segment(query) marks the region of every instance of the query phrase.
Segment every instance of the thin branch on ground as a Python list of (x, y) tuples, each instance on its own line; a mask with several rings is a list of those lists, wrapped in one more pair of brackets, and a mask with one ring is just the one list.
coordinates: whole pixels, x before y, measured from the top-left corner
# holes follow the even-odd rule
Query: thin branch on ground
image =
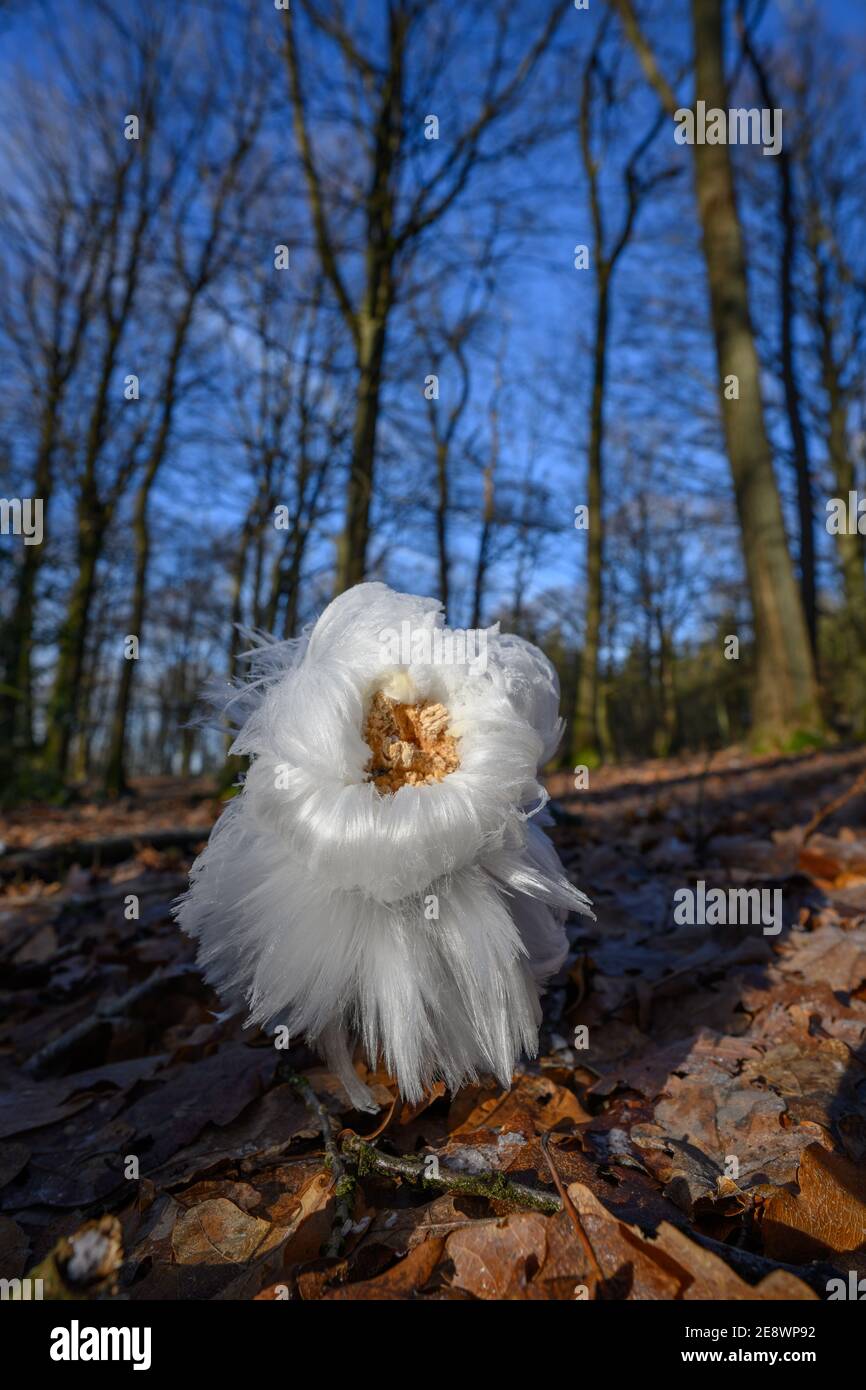
[(811, 836), (830, 816), (855, 797), (862, 792), (866, 792), (866, 768), (864, 768), (847, 790), (832, 800), (823, 808), (816, 813), (808, 823), (803, 833), (802, 842), (804, 845)]
[(110, 998), (98, 1004), (92, 1013), (49, 1042), (26, 1062), (24, 1070), (40, 1078), (66, 1058), (73, 1049), (92, 1037), (100, 1028), (129, 1016), (130, 1009), (163, 990), (168, 990), (187, 981), (200, 981), (200, 971), (194, 963), (160, 969), (118, 997)]
[(604, 1275), (578, 1213), (562, 1182), (549, 1149), (550, 1132), (545, 1132), (541, 1139), (542, 1149), (563, 1206), (568, 1214), (588, 1261), (593, 1281), (592, 1292), (594, 1296), (600, 1283), (604, 1283)]
[(520, 1208), (526, 1208), (554, 1215), (563, 1208), (558, 1197), (509, 1180), (502, 1173), (490, 1170), (479, 1173), (464, 1173), (435, 1164), (431, 1165), (428, 1160), (384, 1154), (352, 1133), (344, 1138), (342, 1148), (343, 1155), (356, 1164), (359, 1179), (370, 1173), (396, 1180), (400, 1179), (424, 1190), (442, 1193), (454, 1193), (496, 1200)]
[(327, 1257), (338, 1257), (341, 1253), (345, 1239), (354, 1222), (354, 1208), (357, 1178), (347, 1167), (336, 1141), (337, 1124), (307, 1079), (284, 1064), (281, 1059), (276, 1078), (291, 1085), (319, 1124), (326, 1155), (326, 1165), (332, 1176), (335, 1199), (335, 1210), (331, 1233), (322, 1250), (322, 1254)]

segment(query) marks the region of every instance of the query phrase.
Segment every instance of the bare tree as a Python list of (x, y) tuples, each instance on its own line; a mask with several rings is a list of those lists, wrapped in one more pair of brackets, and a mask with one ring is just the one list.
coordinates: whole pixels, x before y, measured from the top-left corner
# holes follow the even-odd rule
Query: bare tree
[(280, 629), (284, 637), (294, 637), (305, 611), (304, 592), (310, 547), (331, 505), (331, 485), (339, 458), (346, 451), (347, 409), (340, 385), (342, 338), (340, 327), (325, 310), (322, 277), (313, 272), (310, 295), (284, 302), (265, 280), (254, 286), (244, 333), (252, 363), (237, 378), (234, 406), (241, 458), (252, 487), (233, 558), (230, 665), (231, 670), (239, 648), (239, 627), (246, 626)]
[[(753, 707), (754, 738), (778, 744), (798, 728), (820, 728), (815, 670), (806, 620), (791, 561), (760, 390), (760, 371), (750, 311), (743, 234), (736, 200), (730, 150), (726, 144), (694, 144), (695, 183), (707, 271), (718, 368), (718, 388), (727, 449), (732, 472), (755, 629), (756, 673)], [(727, 93), (723, 56), (723, 0), (691, 0), (696, 96), (709, 109), (726, 109)], [(645, 73), (665, 110), (672, 116), (680, 106), (638, 22), (632, 0), (613, 0)], [(728, 398), (723, 385), (731, 376), (738, 381), (739, 399)]]
[[(97, 580), (97, 568), (107, 531), (134, 472), (152, 416), (150, 408), (117, 410), (117, 380), (122, 350), (127, 346), (154, 249), (154, 226), (167, 203), (182, 171), (183, 139), (167, 149), (157, 135), (165, 76), (166, 35), (163, 26), (149, 14), (135, 31), (124, 31), (128, 43), (127, 99), (138, 125), (125, 140), (123, 123), (117, 115), (112, 126), (105, 108), (114, 103), (99, 86), (99, 73), (87, 70), (85, 60), (65, 59), (79, 104), (78, 119), (91, 132), (104, 173), (103, 193), (108, 205), (107, 225), (96, 253), (101, 275), (86, 327), (93, 385), (87, 394), (84, 418), (76, 423), (83, 436), (80, 449), (70, 441), (66, 451), (76, 497), (76, 564), (64, 618), (61, 624), (43, 755), (46, 768), (60, 781), (65, 778), (80, 696), (90, 616)], [(116, 445), (110, 465), (104, 461), (109, 440)], [(54, 273), (62, 276), (66, 269), (61, 262)]]
[[(250, 57), (255, 52), (253, 32), (242, 51), (249, 56), (237, 74), (229, 142), (214, 166), (206, 165), (211, 184), (195, 196), (202, 204), (202, 229), (194, 247), (190, 252), (189, 206), (182, 201), (172, 241), (174, 257), (172, 271), (177, 287), (166, 360), (158, 395), (159, 403), (156, 424), (136, 486), (132, 523), (135, 551), (132, 597), (127, 631), (141, 643), (145, 626), (148, 576), (151, 546), (149, 512), (151, 494), (169, 450), (177, 409), (183, 394), (183, 369), (199, 304), (205, 294), (236, 259), (243, 222), (255, 205), (258, 179), (245, 177), (261, 126), (266, 90)], [(105, 792), (117, 796), (127, 790), (126, 765), (127, 728), (137, 661), (122, 660), (113, 711), (104, 781)]]
[[(326, 0), (304, 0), (283, 12), (286, 60), (297, 144), (308, 192), (312, 225), (319, 257), (354, 346), (357, 378), (345, 522), (338, 563), (338, 591), (364, 579), (370, 535), (370, 511), (375, 479), (376, 445), (389, 323), (409, 261), (425, 234), (441, 222), (467, 188), (477, 167), (508, 156), (508, 145), (491, 149), (487, 137), (511, 114), (569, 7), (567, 0), (555, 0), (532, 40), (526, 43), (516, 21), (526, 15), (511, 3), (497, 3), (487, 66), (476, 111), (448, 136), (445, 150), (407, 191), (409, 140), (423, 141), (425, 119), (438, 86), (442, 91), (449, 67), (466, 38), (453, 14), (431, 14), (422, 0), (391, 0), (385, 10), (384, 57), (378, 57), (363, 22), (353, 27), (340, 7)], [(314, 132), (317, 124), (306, 82), (312, 64), (301, 61), (296, 10), (305, 17), (311, 34), (330, 47), (331, 65), (326, 76), (328, 105), (332, 107), (337, 70), (349, 93), (351, 141), (340, 180), (328, 175)], [(353, 214), (363, 243), (359, 255), (339, 240)], [(412, 85), (409, 76), (428, 73), (430, 80)]]
[[(20, 432), (36, 437), (32, 469), (33, 495), (42, 502), (45, 533), (42, 545), (24, 546), (12, 584), (12, 605), (0, 630), (0, 754), (26, 760), (33, 745), (33, 686), (32, 663), (37, 587), (52, 522), (52, 502), (64, 432), (63, 416), (66, 393), (85, 356), (87, 331), (110, 270), (102, 250), (111, 233), (128, 170), (129, 154), (107, 182), (67, 144), (67, 123), (57, 120), (57, 106), (48, 104), (36, 84), (22, 78), (18, 88), (17, 121), (7, 123), (3, 142), (10, 173), (0, 207), (4, 249), (0, 320), (12, 376), (19, 376), (28, 407), (26, 417), (17, 421)], [(42, 152), (39, 161), (31, 159), (34, 147)]]
[[(472, 382), (470, 350), (474, 338), (485, 322), (491, 285), (489, 274), (490, 254), (486, 253), (478, 258), (486, 273), (479, 289), (471, 276), (456, 308), (450, 311), (437, 292), (413, 304), (410, 311), (411, 330), (423, 348), (423, 379), (435, 378), (436, 390), (425, 388), (426, 415), (430, 433), (434, 487), (432, 506), (436, 544), (437, 591), (447, 616), (451, 603), (451, 528), (455, 507), (452, 484), (458, 436), (470, 402)], [(449, 387), (444, 399), (440, 399), (440, 390), (447, 379)]]
[(587, 183), (593, 236), (592, 265), (595, 281), (595, 307), (588, 457), (587, 500), (589, 515), (584, 638), (580, 662), (572, 743), (576, 762), (597, 761), (602, 753), (598, 713), (600, 641), (603, 609), (604, 542), (604, 466), (605, 396), (611, 320), (611, 295), (615, 268), (632, 237), (641, 204), (655, 185), (675, 171), (665, 167), (645, 177), (640, 171), (661, 127), (663, 116), (655, 116), (627, 158), (621, 172), (624, 209), (619, 226), (612, 237), (608, 233), (600, 179), (603, 161), (594, 132), (597, 105), (604, 105), (607, 117), (614, 103), (622, 99), (606, 59), (604, 45), (608, 27), (606, 14), (599, 25), (582, 77), (579, 116), (579, 139), (583, 167)]
[[(831, 483), (844, 502), (858, 485), (849, 422), (854, 402), (861, 397), (866, 353), (866, 269), (857, 237), (849, 236), (866, 187), (866, 165), (859, 151), (853, 157), (845, 138), (857, 103), (834, 61), (816, 49), (813, 36), (802, 35), (793, 80), (799, 115), (794, 154), (803, 189), (804, 234), (811, 276), (801, 295), (804, 318), (809, 326), (825, 405), (816, 412), (826, 447)], [(866, 666), (866, 537), (846, 526), (835, 537), (845, 603), (845, 623), (849, 636), (849, 659), (862, 673)], [(862, 713), (855, 712), (855, 726), (863, 727)]]
[[(792, 156), (784, 143), (773, 162), (778, 175), (778, 212), (782, 235), (778, 270), (779, 358), (797, 487), (800, 591), (813, 654), (817, 663), (817, 618), (814, 497), (806, 427), (797, 367), (795, 343), (796, 299), (795, 268), (800, 226)], [(759, 53), (752, 33), (764, 5), (753, 18), (747, 14), (746, 0), (738, 0), (739, 27), (744, 51), (754, 72), (763, 105), (771, 110), (778, 106), (767, 61)]]

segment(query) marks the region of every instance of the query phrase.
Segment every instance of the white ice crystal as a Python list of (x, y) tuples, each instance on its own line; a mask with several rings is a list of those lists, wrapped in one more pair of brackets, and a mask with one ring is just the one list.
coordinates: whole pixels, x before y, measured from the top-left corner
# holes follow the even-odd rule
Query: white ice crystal
[[(251, 759), (243, 790), (227, 807), (191, 872), (191, 887), (176, 909), (181, 928), (199, 940), (198, 959), (208, 979), (233, 1008), (246, 1008), (250, 1025), (285, 1026), (321, 1051), (359, 1109), (376, 1108), (352, 1064), (353, 1045), (362, 1043), (371, 1066), (380, 1057), (407, 1099), (416, 1102), (437, 1078), (453, 1090), (487, 1072), (508, 1087), (519, 1053), (536, 1053), (541, 987), (567, 954), (564, 920), (570, 910), (588, 912), (587, 898), (568, 881), (550, 841), (531, 819), (546, 804), (537, 769), (553, 754), (561, 734), (557, 673), (539, 649), (494, 627), (484, 632), (483, 661), (454, 661), (461, 647), (421, 640), (402, 647), (403, 664), (394, 665), (394, 632), (449, 635), (437, 601), (394, 592), (381, 583), (366, 583), (337, 597), (309, 632), (293, 642), (262, 641), (250, 655), (250, 679), (232, 692), (227, 708), (241, 726), (232, 750)], [(388, 744), (386, 781), (377, 781), (368, 733), (371, 708), (390, 708), (409, 709), (452, 750), (434, 774), (410, 779), (422, 756), (409, 734)]]

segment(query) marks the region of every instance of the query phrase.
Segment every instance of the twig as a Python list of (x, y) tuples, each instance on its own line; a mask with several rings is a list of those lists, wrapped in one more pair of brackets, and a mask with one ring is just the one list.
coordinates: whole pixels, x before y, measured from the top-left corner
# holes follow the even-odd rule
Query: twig
[(818, 827), (836, 811), (861, 792), (866, 792), (866, 768), (863, 768), (851, 786), (844, 792), (830, 802), (822, 809), (814, 815), (805, 828), (801, 843), (805, 844)]
[(188, 965), (158, 970), (120, 996), (101, 1002), (90, 1015), (50, 1041), (24, 1063), (24, 1070), (36, 1076), (41, 1076), (75, 1047), (104, 1025), (126, 1016), (131, 1005), (136, 1004), (151, 994), (189, 979), (201, 979), (200, 971), (196, 965)]
[(37, 848), (6, 853), (0, 860), (0, 879), (5, 880), (23, 876), (31, 876), (43, 879), (50, 878), (75, 864), (97, 867), (120, 862), (133, 856), (144, 846), (160, 850), (176, 849), (185, 853), (191, 852), (198, 844), (206, 842), (211, 831), (212, 823), (203, 826), (133, 831), (127, 835), (112, 836), (94, 840), (75, 840)]
[(343, 1139), (342, 1153), (356, 1164), (359, 1178), (370, 1172), (388, 1178), (404, 1180), (423, 1189), (438, 1192), (453, 1192), (493, 1199), (518, 1207), (532, 1209), (549, 1215), (561, 1210), (562, 1204), (557, 1197), (509, 1180), (500, 1172), (464, 1173), (438, 1166), (435, 1172), (428, 1171), (427, 1160), (383, 1154), (355, 1134), (350, 1134)]
[(356, 1176), (347, 1169), (335, 1137), (336, 1123), (306, 1078), (284, 1065), (282, 1058), (277, 1071), (277, 1079), (286, 1082), (293, 1087), (319, 1125), (326, 1153), (325, 1166), (331, 1173), (335, 1198), (335, 1210), (331, 1233), (321, 1251), (327, 1257), (336, 1257), (340, 1255), (346, 1235), (353, 1224), (355, 1196), (357, 1181)]
[(564, 1187), (549, 1150), (549, 1132), (545, 1132), (541, 1138), (542, 1149), (563, 1206), (570, 1218), (589, 1263), (593, 1278), (593, 1295), (597, 1292), (598, 1285), (604, 1281), (604, 1275), (577, 1211), (567, 1191)]

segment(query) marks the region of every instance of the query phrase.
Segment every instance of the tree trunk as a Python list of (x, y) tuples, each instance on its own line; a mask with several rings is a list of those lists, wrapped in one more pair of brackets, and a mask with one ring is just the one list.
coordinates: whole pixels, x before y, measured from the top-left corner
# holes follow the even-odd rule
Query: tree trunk
[[(482, 525), (477, 556), (473, 589), (473, 601), (470, 628), (479, 630), (481, 626), (488, 563), (490, 538), (492, 524), (485, 505), (485, 513)], [(492, 490), (491, 485), (492, 480), (486, 474), (485, 479), (485, 495)]]
[(658, 674), (659, 704), (660, 718), (654, 741), (656, 756), (666, 757), (670, 754), (676, 733), (677, 713), (673, 646), (670, 634), (664, 624), (662, 612), (657, 609), (655, 615), (659, 643)]
[(482, 527), (479, 542), (474, 583), (471, 628), (478, 630), (481, 626), (491, 538), (495, 514), (495, 477), (499, 456), (499, 418), (498, 393), (501, 388), (501, 369), (498, 365), (496, 374), (495, 391), (490, 411), (491, 443), (489, 459), (484, 471)]
[(47, 713), (47, 731), (44, 750), (45, 767), (60, 781), (65, 779), (68, 771), (70, 746), (75, 729), (76, 712), (81, 685), (89, 619), (95, 587), (97, 562), (101, 552), (105, 525), (101, 509), (86, 500), (79, 512), (78, 528), (77, 571), (58, 645), (58, 654), (53, 687)]
[(275, 632), (280, 602), (285, 596), (286, 604), (283, 615), (282, 634), (284, 639), (294, 638), (297, 629), (299, 609), (301, 573), (311, 521), (304, 525), (297, 513), (293, 519), (292, 527), (286, 547), (287, 554), (278, 555), (273, 564), (270, 585), (270, 596), (264, 615), (264, 626), (268, 632)]
[(336, 592), (340, 593), (364, 580), (370, 533), (370, 509), (373, 490), (376, 440), (386, 335), (386, 317), (383, 313), (380, 317), (364, 316), (361, 325), (356, 402), (352, 441), (351, 470), (348, 484), (345, 526), (339, 544)]
[(794, 350), (794, 297), (793, 274), (796, 243), (796, 223), (793, 204), (792, 176), (789, 157), (785, 150), (779, 152), (781, 187), (781, 215), (783, 226), (783, 242), (780, 272), (781, 320), (781, 367), (787, 414), (792, 442), (798, 501), (800, 590), (813, 658), (817, 661), (817, 618), (813, 489), (806, 433), (803, 421)]
[[(756, 681), (753, 702), (753, 736), (760, 742), (778, 744), (797, 729), (820, 727), (814, 665), (805, 617), (789, 553), (760, 392), (759, 365), (750, 315), (742, 231), (735, 199), (732, 166), (728, 146), (696, 143), (694, 149), (697, 197), (709, 283), (712, 318), (718, 362), (722, 418), (732, 473), (754, 621), (756, 648)], [(705, 101), (708, 109), (728, 106), (723, 63), (722, 0), (692, 0), (697, 98)], [(732, 375), (739, 380), (739, 399), (726, 399), (724, 383)]]
[[(80, 695), (97, 564), (106, 530), (112, 515), (113, 503), (100, 500), (96, 475), (97, 462), (104, 443), (109, 413), (109, 393), (123, 326), (131, 309), (136, 282), (136, 263), (134, 259), (127, 272), (122, 307), (119, 313), (107, 312), (106, 340), (89, 419), (78, 505), (78, 572), (73, 584), (61, 633), (53, 686), (48, 708), (48, 726), (43, 756), (46, 769), (61, 782), (68, 776), (69, 753)], [(136, 246), (144, 226), (140, 214), (134, 239)]]
[[(111, 728), (109, 749), (104, 781), (104, 790), (108, 796), (119, 797), (128, 791), (126, 771), (126, 740), (134, 677), (135, 659), (126, 658), (122, 661)], [(147, 579), (150, 551), (150, 539), (147, 518), (147, 507), (151, 481), (146, 479), (141, 484), (137, 498), (133, 525), (135, 540), (135, 570), (133, 584), (133, 595), (128, 632), (141, 640), (145, 618)]]
[[(813, 490), (806, 432), (802, 416), (801, 399), (797, 377), (794, 338), (795, 311), (794, 292), (794, 271), (797, 231), (792, 163), (788, 150), (782, 146), (775, 160), (779, 176), (779, 214), (783, 232), (779, 271), (780, 321), (780, 363), (797, 487), (798, 513), (800, 590), (813, 656), (817, 662), (817, 621)], [(764, 63), (760, 59), (750, 37), (748, 26), (743, 22), (743, 45), (754, 70), (763, 104), (772, 111), (777, 105)]]
[(287, 571), (285, 583), (286, 605), (283, 617), (283, 639), (293, 639), (297, 634), (299, 611), (301, 571), (306, 537), (299, 536)]
[(56, 437), (58, 392), (56, 388), (51, 391), (44, 413), (41, 438), (34, 478), (34, 496), (43, 502), (43, 540), (41, 545), (23, 545), (13, 608), (3, 633), (2, 687), (0, 691), (0, 761), (5, 761), (4, 754), (9, 756), (11, 776), (18, 758), (28, 758), (33, 746), (32, 650), (38, 573), (44, 553), (48, 515), (52, 490), (54, 441)]
[(436, 527), (439, 596), (448, 622), (449, 592), (448, 519), (449, 492), (448, 473), (448, 444), (446, 440), (438, 440), (436, 446), (437, 492)]
[(181, 731), (181, 751), (180, 776), (185, 780), (190, 779), (192, 760), (196, 739), (196, 730), (185, 724)]
[(235, 662), (239, 647), (238, 627), (242, 620), (243, 612), (243, 586), (247, 567), (248, 549), (252, 534), (253, 524), (253, 510), (247, 515), (240, 537), (232, 571), (232, 596), (230, 621), (228, 669), (228, 679), (233, 680), (235, 673)]
[[(808, 242), (815, 279), (815, 316), (822, 385), (828, 401), (828, 427), (827, 444), (829, 460), (837, 494), (847, 506), (849, 493), (856, 488), (855, 467), (848, 448), (846, 402), (834, 342), (834, 323), (828, 272), (821, 253), (823, 244), (833, 242), (815, 202), (810, 205)], [(836, 538), (845, 599), (847, 624), (850, 635), (852, 656), (866, 656), (866, 544), (860, 534), (840, 532)]]
[(596, 764), (601, 758), (601, 740), (599, 728), (599, 667), (603, 593), (603, 526), (602, 522), (603, 472), (604, 398), (609, 321), (609, 276), (606, 269), (599, 267), (594, 343), (594, 363), (590, 421), (587, 496), (589, 519), (585, 601), (586, 617), (572, 743), (574, 762), (580, 765)]
[[(150, 536), (148, 522), (148, 506), (150, 495), (168, 448), (177, 394), (178, 373), (197, 295), (204, 282), (204, 269), (190, 292), (176, 326), (163, 389), (163, 402), (159, 428), (136, 497), (133, 521), (135, 540), (135, 570), (133, 584), (133, 598), (128, 633), (142, 640), (146, 610), (147, 582), (150, 553)], [(125, 745), (136, 663), (134, 659), (123, 659), (110, 735), (110, 742), (104, 789), (109, 796), (118, 796), (127, 791), (125, 764)]]
[[(828, 324), (824, 322), (822, 326), (822, 379), (829, 403), (829, 426), (828, 451), (837, 493), (847, 507), (849, 492), (854, 491), (856, 482), (854, 465), (847, 445), (846, 410)], [(863, 538), (858, 532), (841, 531), (836, 538), (846, 604), (846, 615), (855, 651), (866, 655), (866, 573)]]

